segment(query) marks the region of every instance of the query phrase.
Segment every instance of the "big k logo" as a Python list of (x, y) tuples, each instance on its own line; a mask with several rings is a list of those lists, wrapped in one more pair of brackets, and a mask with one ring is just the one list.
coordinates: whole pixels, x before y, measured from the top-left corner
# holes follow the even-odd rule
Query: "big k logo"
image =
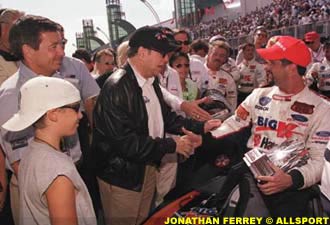
[(256, 131), (273, 131), (277, 132), (277, 137), (282, 138), (290, 138), (294, 135), (292, 134), (301, 135), (301, 136), (304, 135), (300, 133), (295, 131), (295, 129), (299, 126), (293, 123), (287, 123), (282, 121), (272, 120), (273, 119), (266, 118), (259, 116), (257, 120), (257, 124)]

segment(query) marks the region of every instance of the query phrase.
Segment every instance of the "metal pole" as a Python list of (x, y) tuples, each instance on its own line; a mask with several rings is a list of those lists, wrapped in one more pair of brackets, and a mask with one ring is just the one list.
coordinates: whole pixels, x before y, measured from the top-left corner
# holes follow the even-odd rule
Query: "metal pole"
[(110, 43), (110, 39), (108, 35), (99, 27), (96, 27), (96, 30), (100, 31), (107, 39), (108, 41), (108, 43)]
[(154, 9), (150, 3), (145, 0), (141, 0), (141, 2), (143, 2), (152, 13), (156, 20), (159, 25), (160, 23), (160, 19), (157, 13)]

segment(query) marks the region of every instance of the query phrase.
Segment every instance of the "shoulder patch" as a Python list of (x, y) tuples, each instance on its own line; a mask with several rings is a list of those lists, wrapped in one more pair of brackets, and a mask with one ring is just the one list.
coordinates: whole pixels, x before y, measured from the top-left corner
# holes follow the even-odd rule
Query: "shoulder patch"
[(315, 105), (311, 105), (301, 102), (295, 101), (293, 105), (291, 106), (291, 110), (302, 114), (313, 114)]
[(236, 116), (243, 120), (246, 120), (249, 115), (249, 113), (245, 108), (240, 105), (240, 107), (239, 105), (235, 112)]

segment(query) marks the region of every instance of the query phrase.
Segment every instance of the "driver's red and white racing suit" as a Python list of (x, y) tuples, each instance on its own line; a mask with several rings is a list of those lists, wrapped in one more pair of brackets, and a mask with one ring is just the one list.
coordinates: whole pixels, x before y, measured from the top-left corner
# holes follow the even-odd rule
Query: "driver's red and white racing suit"
[(289, 173), (292, 178), (294, 188), (306, 188), (320, 181), (323, 165), (323, 155), (326, 148), (326, 145), (330, 138), (330, 123), (328, 119), (330, 111), (330, 105), (327, 101), (305, 87), (302, 91), (294, 95), (289, 95), (283, 92), (276, 86), (272, 87), (255, 89), (242, 103), (237, 109), (234, 115), (229, 118), (217, 129), (211, 132), (214, 138), (220, 138), (226, 135), (237, 131), (252, 124), (251, 135), (246, 146), (249, 148), (259, 147), (264, 149), (268, 149), (283, 142), (287, 139), (297, 139), (305, 142), (305, 148), (309, 150), (310, 158), (306, 164), (298, 168), (293, 168)]

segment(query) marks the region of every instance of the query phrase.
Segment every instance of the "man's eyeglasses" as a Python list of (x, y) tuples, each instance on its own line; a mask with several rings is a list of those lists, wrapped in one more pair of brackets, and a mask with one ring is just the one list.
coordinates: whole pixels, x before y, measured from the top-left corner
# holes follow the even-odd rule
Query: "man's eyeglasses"
[(80, 108), (80, 104), (75, 104), (73, 105), (66, 105), (58, 108), (66, 109), (64, 108), (66, 108), (74, 110), (77, 114), (78, 113)]
[(189, 68), (190, 64), (178, 64), (174, 65), (174, 67), (179, 68), (179, 69), (183, 67), (183, 66), (187, 68)]
[(191, 43), (189, 41), (176, 41), (177, 46), (178, 45), (183, 45), (181, 44), (188, 45)]
[(306, 45), (314, 44), (314, 42), (305, 42)]

